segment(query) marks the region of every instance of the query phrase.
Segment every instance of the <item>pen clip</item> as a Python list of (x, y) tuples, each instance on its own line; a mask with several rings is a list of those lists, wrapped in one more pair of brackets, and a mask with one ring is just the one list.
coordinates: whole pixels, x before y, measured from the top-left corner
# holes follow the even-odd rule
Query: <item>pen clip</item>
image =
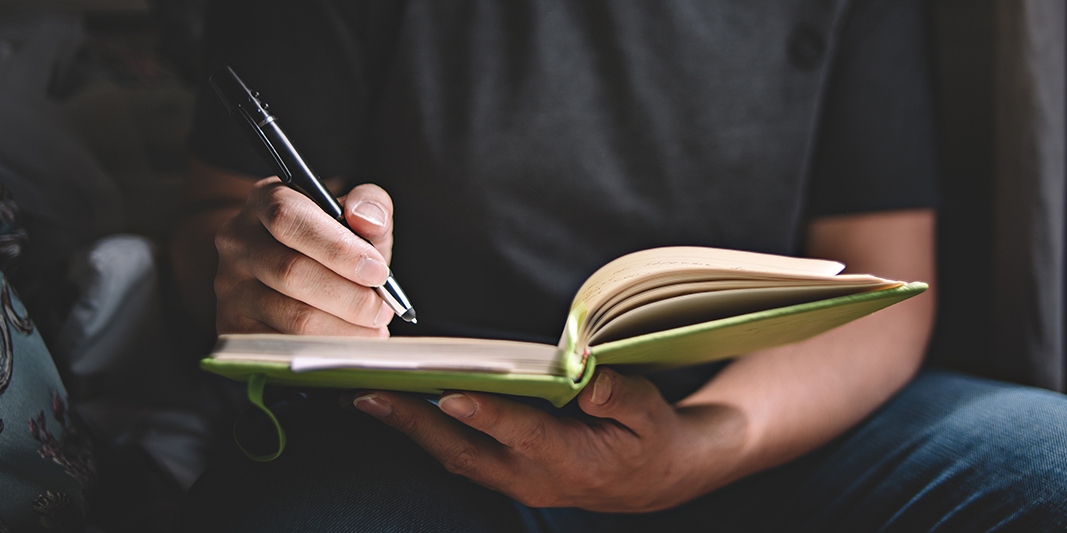
[(293, 180), (293, 174), (264, 131), (263, 127), (274, 123), (274, 117), (267, 110), (267, 104), (259, 99), (259, 94), (252, 92), (228, 65), (214, 72), (209, 78), (209, 82), (232, 116), (239, 115), (242, 120), (237, 122), (245, 127), (245, 133), (251, 140), (253, 147), (284, 183), (291, 184)]
[(259, 150), (264, 158), (275, 162), (275, 170), (282, 181), (287, 184), (292, 183), (292, 174), (274, 147), (263, 132), (261, 127), (249, 113), (241, 106), (237, 106), (236, 109), (244, 120), (249, 130), (255, 134), (258, 138), (259, 142), (252, 143), (254, 147)]

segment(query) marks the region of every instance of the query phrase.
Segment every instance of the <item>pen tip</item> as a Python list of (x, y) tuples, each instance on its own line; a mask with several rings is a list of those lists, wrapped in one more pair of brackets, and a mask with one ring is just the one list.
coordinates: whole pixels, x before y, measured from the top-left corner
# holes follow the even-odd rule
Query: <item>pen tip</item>
[(417, 324), (416, 316), (415, 312), (413, 308), (409, 308), (408, 310), (401, 315), (401, 318), (406, 321), (413, 324)]

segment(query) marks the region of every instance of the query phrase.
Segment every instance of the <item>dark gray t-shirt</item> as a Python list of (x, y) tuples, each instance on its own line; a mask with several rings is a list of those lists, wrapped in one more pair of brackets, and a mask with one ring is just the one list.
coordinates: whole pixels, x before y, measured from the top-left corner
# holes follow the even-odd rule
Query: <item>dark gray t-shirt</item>
[[(690, 0), (663, 2), (584, 1), (281, 1), (236, 0), (214, 2), (208, 28), (207, 72), (226, 61), (270, 103), (282, 126), (320, 174), (378, 183), (390, 192), (396, 205), (393, 269), (419, 311), (419, 333), (533, 338), (555, 343), (574, 291), (593, 270), (621, 254), (650, 246), (694, 244), (793, 254), (801, 252), (804, 222), (812, 216), (928, 206), (934, 201), (933, 121), (923, 2), (915, 0), (837, 1)], [(191, 138), (193, 154), (215, 165), (258, 175), (268, 173), (204, 83)]]

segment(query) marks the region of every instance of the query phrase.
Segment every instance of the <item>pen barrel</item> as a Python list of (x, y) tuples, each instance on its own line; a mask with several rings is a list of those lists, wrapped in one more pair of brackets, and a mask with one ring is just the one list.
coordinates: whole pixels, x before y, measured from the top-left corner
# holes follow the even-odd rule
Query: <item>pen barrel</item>
[(291, 186), (299, 190), (315, 202), (329, 215), (347, 225), (344, 219), (342, 208), (332, 193), (326, 188), (321, 179), (316, 176), (296, 150), (288, 138), (280, 128), (275, 119), (270, 122), (260, 126), (261, 133), (275, 150), (277, 164), (274, 169), (282, 180)]

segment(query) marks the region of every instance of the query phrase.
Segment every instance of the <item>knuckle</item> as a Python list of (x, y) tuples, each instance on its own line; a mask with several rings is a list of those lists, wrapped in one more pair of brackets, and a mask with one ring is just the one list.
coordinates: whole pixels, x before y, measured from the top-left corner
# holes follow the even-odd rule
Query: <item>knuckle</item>
[(393, 414), (389, 417), (389, 421), (392, 426), (404, 433), (410, 435), (418, 435), (421, 430), (421, 424), (420, 419), (404, 410), (394, 410)]
[(538, 419), (511, 447), (514, 452), (524, 455), (539, 451), (544, 447), (547, 440), (547, 428), (544, 420)]
[(217, 334), (238, 333), (250, 331), (254, 326), (254, 320), (237, 313), (232, 313), (226, 312), (226, 306), (219, 304), (215, 324)]
[(288, 313), (287, 322), (287, 327), (291, 333), (300, 334), (308, 334), (314, 332), (315, 317), (316, 313), (311, 307), (304, 305), (298, 305)]
[(213, 289), (218, 301), (222, 301), (223, 297), (231, 292), (235, 284), (228, 277), (217, 273), (213, 281)]
[(269, 201), (267, 202), (263, 211), (263, 221), (270, 229), (271, 233), (279, 237), (284, 237), (296, 231), (305, 210), (287, 201), (275, 194), (270, 196)]
[(378, 328), (384, 330), (386, 338), (388, 335), (388, 327), (396, 315), (386, 304), (382, 303), (377, 305), (379, 310), (374, 323), (373, 326)]
[(237, 240), (229, 229), (229, 224), (225, 225), (217, 231), (214, 237), (214, 245), (221, 259), (231, 254), (231, 252), (237, 248)]
[(380, 326), (384, 324), (376, 324), (375, 322), (379, 315), (382, 305), (379, 297), (370, 289), (359, 287), (349, 301), (349, 305), (348, 314), (357, 325), (363, 325), (373, 327)]
[(278, 283), (283, 287), (300, 287), (306, 280), (307, 274), (307, 270), (304, 257), (296, 253), (284, 253), (279, 257), (275, 266), (275, 277)]
[(475, 472), (477, 462), (474, 450), (468, 446), (463, 446), (449, 454), (442, 462), (447, 471), (451, 473), (468, 477)]

